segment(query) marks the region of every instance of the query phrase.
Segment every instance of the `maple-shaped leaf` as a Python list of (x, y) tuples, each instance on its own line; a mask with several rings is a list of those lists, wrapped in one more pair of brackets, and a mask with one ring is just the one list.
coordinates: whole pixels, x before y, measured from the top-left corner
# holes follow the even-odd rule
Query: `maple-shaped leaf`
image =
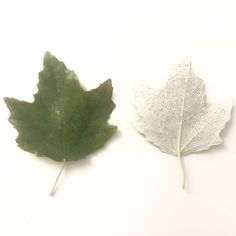
[(183, 189), (185, 184), (184, 171), (182, 160), (182, 156), (186, 155), (193, 152), (197, 152), (209, 149), (211, 146), (221, 144), (222, 140), (219, 135), (224, 126), (230, 119), (230, 113), (233, 105), (233, 101), (229, 101), (224, 104), (215, 105), (208, 105), (205, 101), (205, 89), (204, 82), (197, 76), (193, 73), (190, 61), (186, 59), (176, 67), (164, 89), (159, 91), (155, 89), (141, 86), (136, 88), (134, 104), (137, 112), (137, 119), (134, 125), (137, 131), (143, 134), (148, 141), (159, 147), (161, 151), (178, 157), (183, 173)]
[(101, 84), (98, 88), (89, 91), (85, 91), (80, 84), (75, 73), (67, 68), (64, 63), (60, 61), (53, 55), (48, 52), (44, 56), (43, 69), (39, 74), (38, 92), (34, 96), (34, 101), (31, 103), (11, 98), (5, 98), (5, 101), (10, 111), (10, 115), (9, 120), (17, 130), (19, 134), (16, 140), (18, 146), (24, 150), (35, 154), (38, 156), (44, 156), (63, 163), (62, 170), (65, 162), (77, 160), (81, 159), (100, 148), (111, 138), (118, 128), (107, 123), (111, 113), (114, 109), (115, 105), (111, 99), (112, 95), (112, 84), (110, 79)]

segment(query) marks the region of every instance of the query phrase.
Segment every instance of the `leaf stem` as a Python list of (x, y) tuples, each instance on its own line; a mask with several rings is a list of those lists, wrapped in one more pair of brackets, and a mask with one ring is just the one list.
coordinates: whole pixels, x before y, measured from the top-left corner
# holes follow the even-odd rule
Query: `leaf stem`
[(178, 159), (181, 171), (182, 179), (182, 188), (185, 189), (185, 173), (183, 161), (183, 156), (182, 158), (181, 153), (182, 152), (178, 151)]
[(66, 163), (66, 159), (63, 159), (63, 162), (61, 167), (59, 171), (55, 181), (52, 189), (50, 193), (51, 197), (52, 196), (54, 195), (56, 191), (56, 187), (59, 179), (61, 175)]

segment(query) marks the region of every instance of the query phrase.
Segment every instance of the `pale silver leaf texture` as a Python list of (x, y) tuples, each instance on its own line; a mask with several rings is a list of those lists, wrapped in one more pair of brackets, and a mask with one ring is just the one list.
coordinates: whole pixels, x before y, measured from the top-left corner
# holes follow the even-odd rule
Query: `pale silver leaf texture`
[(199, 77), (194, 74), (189, 60), (185, 59), (183, 62), (176, 66), (167, 83), (164, 89), (159, 91), (153, 88), (138, 86), (135, 90), (135, 96), (134, 103), (137, 113), (137, 119), (134, 124), (137, 131), (143, 134), (148, 141), (159, 147), (161, 151), (179, 157), (186, 155), (193, 152), (197, 152), (205, 150), (212, 146), (223, 142), (219, 134), (226, 124), (230, 119), (230, 113), (233, 105), (233, 101), (229, 101), (224, 104), (212, 105), (205, 104), (205, 88), (204, 83)]

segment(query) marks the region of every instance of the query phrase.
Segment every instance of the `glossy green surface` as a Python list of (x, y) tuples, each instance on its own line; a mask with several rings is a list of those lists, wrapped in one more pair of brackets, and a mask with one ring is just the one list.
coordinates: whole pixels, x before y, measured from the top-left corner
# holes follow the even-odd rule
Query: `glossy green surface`
[(68, 161), (80, 159), (102, 147), (113, 135), (116, 131), (117, 127), (106, 123), (115, 106), (111, 99), (112, 95), (112, 87), (111, 80), (107, 80), (94, 90), (86, 91), (82, 88), (76, 75), (73, 71), (67, 69), (63, 62), (59, 61), (56, 57), (47, 52), (44, 58), (44, 68), (39, 74), (38, 92), (34, 96), (34, 102), (30, 103), (12, 98), (4, 98), (5, 101), (10, 111), (10, 115), (9, 120), (18, 131), (19, 134), (16, 140), (19, 147), (28, 152), (34, 153), (38, 156), (45, 156), (57, 161)]

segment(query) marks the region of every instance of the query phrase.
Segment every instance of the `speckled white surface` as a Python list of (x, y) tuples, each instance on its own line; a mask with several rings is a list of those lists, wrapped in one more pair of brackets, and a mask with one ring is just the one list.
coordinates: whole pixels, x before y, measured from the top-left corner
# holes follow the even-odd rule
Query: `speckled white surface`
[(229, 101), (224, 104), (214, 105), (205, 104), (205, 86), (203, 80), (194, 74), (190, 61), (186, 59), (176, 66), (172, 73), (164, 89), (160, 91), (154, 88), (149, 88), (141, 86), (136, 86), (135, 93), (134, 103), (137, 113), (137, 119), (134, 124), (136, 130), (143, 134), (147, 140), (158, 146), (161, 151), (178, 156), (178, 152), (182, 156), (194, 152), (206, 150), (210, 147), (222, 143), (222, 140), (219, 135), (224, 126), (230, 119), (230, 113), (233, 105), (233, 101)]

